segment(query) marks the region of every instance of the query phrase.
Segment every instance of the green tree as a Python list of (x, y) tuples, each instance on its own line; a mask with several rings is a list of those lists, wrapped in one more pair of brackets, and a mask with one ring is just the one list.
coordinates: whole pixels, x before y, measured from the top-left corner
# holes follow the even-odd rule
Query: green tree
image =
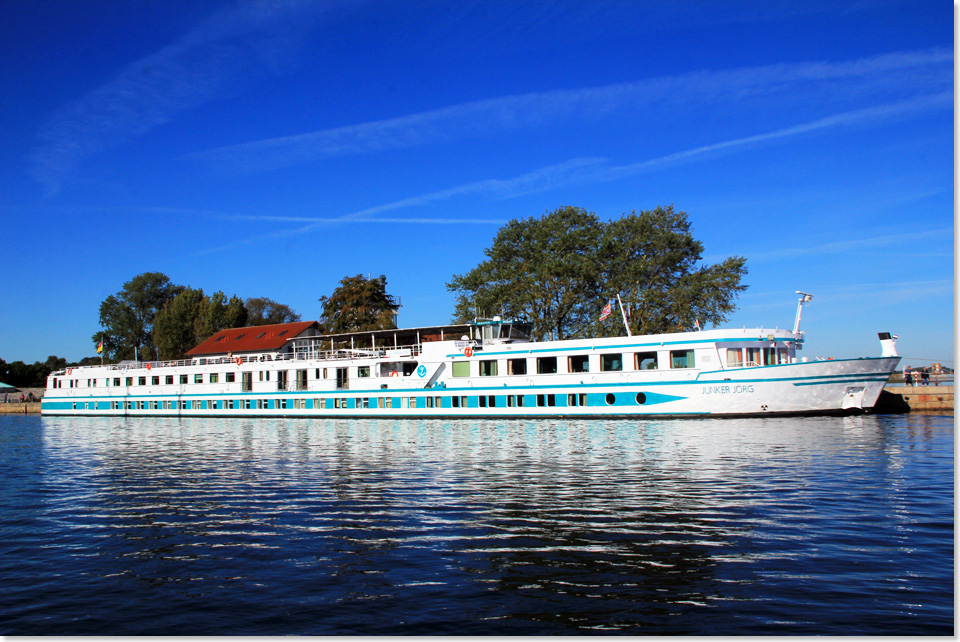
[(247, 325), (253, 326), (279, 324), (300, 321), (301, 316), (288, 306), (265, 297), (254, 297), (245, 299), (244, 304), (248, 313)]
[(167, 276), (158, 272), (149, 272), (141, 274), (126, 282), (118, 293), (109, 296), (100, 304), (99, 319), (103, 330), (92, 335), (93, 344), (97, 346), (102, 336), (104, 343), (104, 357), (112, 361), (123, 359), (133, 359), (136, 355), (146, 359), (152, 357), (153, 336), (153, 323), (158, 312), (182, 290), (183, 286), (173, 284)]
[(374, 279), (368, 279), (360, 275), (352, 277), (344, 277), (330, 297), (323, 296), (319, 300), (324, 309), (319, 322), (322, 331), (329, 333), (353, 332), (396, 328), (395, 317), (399, 303), (386, 292), (386, 277), (382, 275)]
[(602, 236), (603, 226), (597, 215), (575, 207), (563, 207), (538, 217), (510, 221), (499, 230), (491, 247), (483, 251), (487, 259), (468, 273), (454, 276), (447, 289), (458, 293), (454, 322), (467, 322), (478, 317), (499, 315), (515, 318), (526, 318), (533, 324), (533, 335), (538, 339), (550, 338), (563, 339), (575, 334), (589, 323), (596, 310), (597, 249)]
[[(723, 323), (736, 308), (735, 298), (748, 287), (740, 283), (747, 272), (745, 257), (729, 257), (715, 265), (702, 265), (703, 244), (693, 237), (691, 224), (685, 212), (674, 210), (673, 205), (626, 215), (607, 223), (601, 249), (600, 296), (603, 301), (615, 298), (618, 293), (631, 304), (632, 312), (629, 322), (634, 333), (649, 334), (680, 331), (693, 328), (697, 319), (703, 327)], [(620, 315), (614, 315), (605, 326), (594, 325), (592, 331), (602, 335), (604, 327), (620, 335), (624, 332)]]
[(248, 312), (242, 299), (234, 294), (227, 303), (225, 314), (225, 325), (218, 329), (246, 327), (248, 318)]
[(687, 215), (668, 206), (626, 215), (606, 223), (582, 208), (565, 207), (528, 219), (511, 221), (499, 230), (491, 247), (483, 251), (487, 259), (468, 273), (454, 276), (446, 287), (457, 294), (454, 322), (466, 322), (478, 316), (502, 315), (531, 321), (536, 339), (626, 334), (619, 313), (599, 322), (602, 306), (619, 294), (634, 310), (629, 322), (634, 333), (668, 332), (693, 327), (696, 318), (704, 324), (723, 322), (735, 308), (734, 298), (747, 287), (739, 284), (746, 271), (744, 258), (734, 256), (714, 266), (700, 265), (704, 246), (693, 237)]
[(189, 350), (213, 334), (225, 328), (246, 327), (247, 311), (242, 300), (236, 294), (228, 300), (223, 292), (217, 292), (208, 298), (201, 289), (194, 289), (187, 287), (178, 296), (168, 303), (156, 317), (154, 326), (155, 344), (159, 350), (160, 358), (166, 360), (180, 359)]
[(182, 359), (186, 352), (202, 341), (202, 320), (208, 301), (202, 290), (187, 287), (178, 296), (168, 303), (155, 319), (154, 328), (155, 341), (160, 353), (160, 358), (164, 360)]

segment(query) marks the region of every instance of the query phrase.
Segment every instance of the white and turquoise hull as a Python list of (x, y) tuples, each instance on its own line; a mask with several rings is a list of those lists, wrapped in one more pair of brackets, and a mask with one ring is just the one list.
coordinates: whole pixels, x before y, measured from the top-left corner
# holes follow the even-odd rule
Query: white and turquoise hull
[[(86, 367), (52, 374), (41, 407), (45, 415), (211, 417), (369, 417), (373, 418), (484, 417), (677, 417), (847, 413), (871, 410), (900, 357), (802, 361), (795, 356), (803, 336), (782, 330), (748, 329), (571, 341), (508, 343), (437, 341), (399, 350), (307, 352), (282, 356), (246, 355), (241, 358), (197, 359), (177, 362)], [(759, 355), (762, 363), (737, 361), (745, 355)], [(547, 361), (555, 371), (540, 373)]]

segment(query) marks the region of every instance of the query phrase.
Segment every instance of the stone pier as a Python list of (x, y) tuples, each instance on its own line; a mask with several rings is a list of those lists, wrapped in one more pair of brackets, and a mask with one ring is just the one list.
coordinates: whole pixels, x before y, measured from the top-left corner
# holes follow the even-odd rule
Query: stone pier
[(888, 385), (881, 394), (874, 411), (878, 413), (888, 413), (930, 410), (931, 411), (954, 411), (954, 386), (916, 386)]

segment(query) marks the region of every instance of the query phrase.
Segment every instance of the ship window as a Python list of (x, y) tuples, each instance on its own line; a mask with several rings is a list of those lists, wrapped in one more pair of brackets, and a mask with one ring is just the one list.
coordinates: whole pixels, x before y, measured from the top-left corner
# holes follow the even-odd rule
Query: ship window
[(188, 375), (182, 374), (179, 377), (179, 383), (182, 384), (187, 384), (188, 382)]
[(601, 354), (600, 367), (601, 371), (621, 371), (623, 368), (622, 354)]
[(589, 372), (589, 359), (588, 355), (573, 355), (568, 357), (568, 372), (575, 373)]
[(152, 376), (151, 379), (151, 385), (159, 385), (159, 376)]
[(227, 372), (229, 373), (225, 373), (225, 382), (230, 383), (236, 382), (235, 381), (235, 373), (231, 372)]
[(460, 398), (456, 396), (452, 396), (454, 397), (451, 397), (451, 407), (455, 408), (459, 408), (460, 406)]
[(166, 376), (165, 377), (165, 384), (168, 385), (172, 385), (174, 381), (173, 375), (168, 375)]
[(759, 366), (761, 357), (761, 348), (746, 348), (746, 366)]
[(488, 397), (480, 395), (482, 396), (479, 396), (479, 407), (484, 408), (482, 407), (486, 407), (487, 403), (487, 398)]
[(113, 385), (116, 386), (120, 386), (120, 378), (114, 378), (113, 381)]
[(194, 383), (202, 383), (203, 379), (203, 375), (201, 374), (195, 374), (194, 377)]
[(210, 375), (210, 383), (220, 383), (220, 374), (216, 372), (211, 372)]
[(734, 349), (726, 349), (726, 362), (728, 367), (743, 367), (743, 351), (739, 348)]
[(694, 350), (674, 350), (670, 352), (671, 362), (671, 368), (679, 369), (684, 368), (691, 368), (695, 367), (694, 354)]
[(507, 359), (507, 375), (523, 375), (527, 374), (527, 366), (525, 358)]
[(608, 393), (605, 398), (605, 401), (607, 405), (613, 405), (615, 402), (615, 395), (612, 393)]
[(370, 366), (358, 366), (358, 375), (357, 373), (358, 378), (366, 378), (370, 377)]
[(483, 360), (479, 362), (480, 370), (480, 376), (497, 376), (497, 360)]
[(146, 378), (145, 376), (143, 377), (138, 377), (138, 385), (143, 386), (147, 385), (146, 384)]
[(470, 361), (458, 361), (452, 363), (452, 377), (468, 377), (470, 374)]
[(539, 357), (537, 360), (537, 374), (550, 374), (557, 373), (557, 357)]
[(777, 361), (776, 348), (763, 348), (764, 360), (764, 365), (776, 365)]
[(635, 370), (653, 370), (658, 369), (658, 360), (656, 352), (644, 352), (640, 353), (635, 353)]

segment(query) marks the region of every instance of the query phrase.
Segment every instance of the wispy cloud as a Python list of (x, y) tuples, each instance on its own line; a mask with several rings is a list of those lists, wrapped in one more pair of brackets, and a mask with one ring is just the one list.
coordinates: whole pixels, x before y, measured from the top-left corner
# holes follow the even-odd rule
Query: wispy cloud
[[(304, 226), (270, 233), (220, 247), (204, 249), (203, 255), (230, 249), (263, 239), (296, 236), (327, 226), (365, 222), (391, 223), (426, 222), (434, 219), (416, 218), (409, 219), (376, 217), (386, 212), (438, 202), (460, 196), (475, 195), (497, 200), (513, 198), (576, 184), (591, 184), (616, 180), (720, 154), (733, 153), (745, 148), (773, 143), (834, 127), (849, 126), (865, 126), (933, 108), (941, 108), (952, 105), (952, 95), (946, 93), (860, 110), (856, 110), (777, 130), (711, 144), (631, 164), (611, 166), (606, 159), (596, 158), (573, 159), (564, 163), (544, 167), (510, 179), (488, 179), (378, 205), (337, 217), (317, 218), (299, 216), (241, 215), (246, 220), (277, 222), (306, 222)], [(751, 260), (809, 254), (847, 251), (856, 247), (867, 247), (871, 240), (829, 243), (818, 248), (800, 248), (750, 256)], [(871, 242), (876, 244), (889, 243), (912, 236), (908, 234), (877, 238)], [(944, 230), (913, 233), (927, 237), (945, 234)], [(455, 224), (459, 219), (443, 219)]]
[(185, 156), (224, 172), (255, 172), (281, 168), (327, 158), (458, 141), (492, 133), (545, 125), (595, 120), (628, 110), (731, 103), (739, 107), (748, 102), (764, 105), (773, 100), (799, 100), (808, 102), (812, 91), (818, 97), (816, 103), (850, 107), (851, 102), (865, 100), (873, 102), (917, 94), (934, 93), (952, 88), (952, 51), (943, 49), (895, 53), (850, 61), (783, 64), (722, 71), (707, 71), (597, 87), (499, 97), (411, 115), (216, 148)]
[(39, 144), (29, 158), (31, 175), (51, 193), (56, 192), (81, 161), (101, 151), (128, 141), (170, 120), (178, 113), (234, 91), (239, 87), (239, 79), (278, 71), (289, 64), (292, 52), (318, 14), (317, 4), (306, 0), (278, 0), (270, 3), (248, 1), (216, 13), (173, 43), (129, 65), (115, 77), (88, 94), (62, 107), (42, 127), (39, 133)]
[(771, 260), (776, 260), (830, 254), (845, 254), (853, 252), (892, 246), (901, 246), (910, 242), (949, 238), (953, 237), (953, 230), (949, 228), (936, 229), (877, 236), (838, 241), (806, 247), (786, 248), (780, 248), (774, 251), (747, 254), (747, 258), (752, 262)]

